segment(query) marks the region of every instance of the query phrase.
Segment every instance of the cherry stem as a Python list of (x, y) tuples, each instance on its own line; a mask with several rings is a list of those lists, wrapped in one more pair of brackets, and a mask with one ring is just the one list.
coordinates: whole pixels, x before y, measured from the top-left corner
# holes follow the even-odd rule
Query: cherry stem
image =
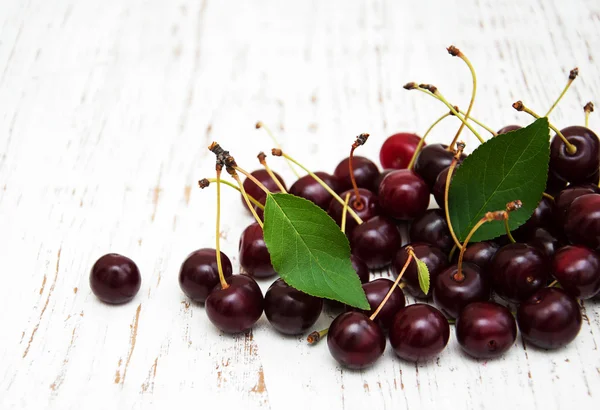
[(554, 196), (551, 195), (545, 192), (542, 193), (543, 197), (545, 197), (553, 201), (554, 203), (555, 201), (555, 200)]
[[(569, 142), (565, 136), (553, 125), (549, 121), (549, 126), (563, 141), (566, 146), (569, 153), (573, 155), (577, 152), (577, 147)], [(525, 112), (530, 115), (537, 119), (541, 118), (539, 115), (524, 105), (521, 101), (517, 101), (512, 105), (515, 110)]]
[(436, 120), (427, 130), (423, 136), (419, 141), (410, 161), (407, 167), (408, 170), (412, 170), (416, 161), (416, 159), (422, 148), (425, 142), (425, 139), (434, 127), (438, 124), (444, 119), (453, 114), (451, 112), (447, 112)]
[(547, 287), (552, 288), (552, 287), (556, 287), (558, 285), (558, 281), (556, 280), (555, 280), (554, 281), (550, 283)]
[(350, 199), (350, 193), (347, 193), (345, 199), (343, 208), (342, 212), (341, 223), (341, 229), (342, 233), (345, 233), (346, 222), (347, 216), (349, 197)]
[(246, 202), (247, 205), (259, 226), (260, 226), (262, 230), (264, 226), (256, 211), (252, 205), (240, 179), (237, 173), (232, 174), (232, 176), (235, 179), (238, 184), (243, 197)]
[[(278, 149), (283, 149), (277, 139), (271, 131), (269, 127), (261, 121), (256, 122), (256, 128), (263, 128), (273, 141)], [(288, 165), (297, 178), (300, 178), (300, 175), (289, 161), (286, 161)]]
[(257, 158), (258, 158), (260, 163), (264, 168), (266, 170), (270, 177), (275, 183), (281, 192), (286, 193), (287, 193), (287, 191), (280, 181), (270, 168), (267, 163), (266, 160), (266, 154), (262, 151), (258, 154)]
[(516, 243), (516, 241), (513, 236), (510, 229), (509, 224), (509, 217), (507, 212), (504, 222), (506, 233), (511, 243)]
[(591, 101), (587, 103), (586, 104), (583, 108), (584, 108), (585, 116), (585, 127), (588, 128), (589, 128), (589, 121), (590, 113), (594, 111), (594, 105)]
[(252, 181), (269, 196), (271, 193), (261, 182), (250, 173), (237, 166), (236, 165), (233, 169), (240, 172), (246, 176), (246, 177)]
[(409, 256), (398, 276), (394, 282), (390, 289), (384, 298), (375, 311), (370, 317), (370, 320), (374, 320), (379, 313), (387, 302), (391, 296), (396, 287), (399, 283), (403, 275), (411, 262), (415, 258), (414, 249), (410, 246), (406, 246), (406, 250)]
[[(300, 163), (281, 150), (279, 149), (273, 149), (271, 153), (275, 156), (281, 156), (297, 165), (310, 175), (317, 182), (343, 206), (344, 202), (339, 195), (328, 186), (324, 181), (311, 171)], [(363, 221), (350, 206), (347, 210), (359, 225), (363, 223)]]
[(454, 244), (454, 245), (451, 249), (448, 256), (448, 261), (452, 261), (454, 255), (458, 248), (456, 244)]
[(444, 194), (444, 200), (445, 214), (448, 227), (451, 235), (457, 248), (462, 250), (465, 246), (460, 243), (454, 231), (451, 221), (449, 211), (449, 190), (452, 177), (457, 164), (460, 157), (464, 148), (464, 143), (458, 143), (457, 145), (458, 149), (450, 165), (446, 179), (446, 184)]
[(489, 212), (481, 219), (478, 221), (469, 233), (464, 242), (461, 251), (459, 255), (457, 272), (453, 276), (454, 280), (458, 282), (462, 282), (465, 278), (462, 270), (463, 259), (465, 251), (468, 243), (477, 230), (484, 224), (493, 220), (499, 219), (503, 219), (505, 211), (498, 211), (503, 215), (499, 218), (492, 216), (496, 213)]
[(318, 342), (328, 334), (329, 328), (327, 328), (320, 331), (314, 331), (310, 333), (307, 337), (307, 342), (312, 345), (317, 343)]
[(216, 169), (216, 178), (217, 192), (216, 199), (217, 197), (216, 218), (216, 256), (218, 271), (219, 278), (221, 285), (221, 289), (227, 289), (229, 286), (226, 281), (224, 277), (221, 258), (220, 245), (220, 183), (220, 179), (222, 168), (221, 164), (217, 164)]
[(477, 80), (474, 68), (468, 58), (457, 48), (453, 46), (449, 46), (447, 50), (453, 56), (457, 56), (465, 62), (469, 69), (471, 73), (473, 83), (471, 99), (467, 110), (464, 116), (464, 122), (460, 126), (454, 138), (449, 146), (449, 150), (453, 150), (453, 148), (457, 141), (465, 125), (469, 118), (474, 102), (476, 94), (477, 84)]
[[(200, 179), (199, 184), (200, 188), (203, 189), (207, 187), (212, 183), (213, 183), (217, 182), (216, 178), (205, 178), (201, 180)], [(241, 193), (241, 191), (238, 186), (237, 186), (230, 182), (225, 180), (220, 180), (219, 183), (222, 184), (226, 185), (232, 188)], [(248, 197), (253, 204), (263, 210), (264, 210), (264, 205), (263, 205), (257, 200), (253, 197), (251, 195), (247, 194)]]
[[(493, 137), (497, 136), (497, 132), (496, 132), (488, 126), (483, 123), (475, 118), (471, 116), (469, 116), (469, 120), (473, 122), (490, 133)], [(456, 110), (460, 113), (464, 115), (465, 115), (465, 112), (461, 110)]]
[(353, 207), (360, 211), (364, 208), (364, 204), (360, 196), (360, 192), (356, 181), (352, 164), (355, 149), (363, 144), (368, 140), (369, 134), (363, 133), (358, 136), (352, 146), (351, 149), (348, 162), (349, 166), (349, 173), (351, 180), (352, 185), (355, 193), (355, 198), (353, 202)]
[(548, 111), (545, 115), (547, 118), (550, 114), (558, 104), (566, 93), (575, 79), (578, 75), (578, 68), (574, 68), (574, 69), (570, 71), (569, 76), (567, 83), (559, 96), (555, 101)]

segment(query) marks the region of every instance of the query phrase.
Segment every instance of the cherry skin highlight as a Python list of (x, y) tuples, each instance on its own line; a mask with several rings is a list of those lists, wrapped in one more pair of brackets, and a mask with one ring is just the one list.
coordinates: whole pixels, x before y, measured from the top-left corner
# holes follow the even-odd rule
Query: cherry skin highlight
[(556, 251), (560, 248), (565, 245), (562, 236), (557, 235), (551, 232), (544, 228), (536, 228), (527, 239), (527, 243), (532, 246), (542, 251), (549, 260), (553, 257)]
[(271, 263), (270, 256), (264, 240), (263, 229), (255, 222), (247, 227), (242, 234), (239, 243), (239, 252), (240, 264), (246, 273), (256, 278), (266, 278), (275, 275), (276, 273)]
[[(434, 283), (435, 279), (449, 264), (447, 255), (437, 248), (429, 244), (423, 243), (413, 243), (409, 245), (413, 248), (416, 257), (422, 261), (427, 267), (429, 271), (431, 283)], [(423, 293), (420, 287), (418, 279), (418, 271), (416, 263), (413, 259), (409, 264), (402, 278), (406, 285), (405, 289), (413, 296), (419, 298), (425, 298), (428, 296)], [(394, 277), (397, 277), (402, 268), (405, 264), (409, 256), (406, 250), (406, 245), (398, 250), (392, 262), (391, 270)]]
[(113, 304), (121, 304), (132, 300), (139, 290), (141, 286), (141, 276), (138, 267), (131, 259), (119, 254), (114, 253), (110, 253), (99, 258), (92, 267), (90, 275), (90, 287), (93, 293), (101, 300), (106, 303)]
[(327, 334), (327, 342), (330, 353), (339, 363), (348, 368), (353, 369), (363, 369), (368, 367), (375, 363), (375, 361), (381, 357), (385, 349), (386, 341), (384, 334), (381, 328), (367, 316), (363, 313), (359, 312), (348, 312), (340, 314), (332, 323)]
[(400, 310), (394, 317), (389, 333), (390, 342), (396, 354), (402, 359), (413, 362), (426, 361), (436, 357), (441, 353), (448, 343), (450, 330), (448, 322), (441, 312), (432, 306), (425, 304), (412, 304)]
[(588, 248), (581, 246), (567, 246), (558, 250), (554, 256), (552, 267), (552, 274), (558, 281), (565, 292), (574, 297), (581, 299), (588, 299), (594, 296), (600, 292), (600, 256)]
[[(397, 133), (387, 138), (382, 145), (380, 151), (380, 162), (383, 168), (400, 169), (406, 169), (408, 166), (415, 152), (421, 138), (415, 134), (411, 133)], [(423, 147), (427, 145), (424, 144)]]
[[(450, 166), (454, 155), (453, 153), (447, 150), (447, 145), (439, 144), (431, 144), (423, 148), (419, 154), (415, 162), (414, 171), (419, 175), (420, 175), (430, 188), (433, 188), (436, 180), (441, 171)], [(467, 158), (466, 157), (465, 153), (461, 157), (461, 159)]]
[[(360, 209), (355, 205), (356, 199), (355, 191), (351, 190), (342, 193), (340, 197), (344, 199), (349, 192), (350, 194), (348, 206), (353, 209), (356, 213), (363, 221), (367, 221), (380, 214), (379, 202), (377, 196), (372, 192), (363, 188), (359, 188), (361, 203), (359, 205)], [(341, 225), (343, 210), (343, 206), (334, 197), (330, 203), (327, 213), (333, 218), (340, 227)], [(358, 224), (348, 212), (346, 218), (346, 226), (345, 231), (347, 236), (351, 236), (352, 232)]]
[[(179, 283), (181, 288), (185, 295), (195, 302), (200, 303), (204, 303), (209, 294), (219, 282), (219, 277), (216, 256), (216, 249), (204, 248), (193, 252), (186, 259), (181, 266), (179, 274)], [(232, 276), (232, 266), (228, 257), (221, 251), (221, 260), (224, 277), (226, 278)]]
[[(288, 192), (293, 195), (301, 197), (311, 201), (326, 211), (333, 197), (328, 191), (309, 175), (305, 175), (296, 181), (290, 188)], [(336, 193), (340, 193), (339, 183), (338, 179), (333, 175), (323, 172), (314, 172), (318, 177)]]
[(580, 126), (570, 126), (560, 131), (568, 141), (577, 148), (577, 152), (573, 154), (569, 153), (565, 144), (557, 134), (553, 137), (550, 148), (550, 168), (559, 176), (572, 183), (576, 183), (584, 181), (595, 174), (598, 170), (600, 166), (600, 142), (597, 135), (587, 128)]
[(401, 237), (396, 224), (387, 218), (379, 216), (377, 216), (359, 225), (353, 230), (350, 242), (352, 249), (352, 253), (362, 260), (371, 269), (376, 269), (388, 265), (401, 244)]
[(409, 232), (410, 242), (423, 242), (428, 243), (438, 248), (447, 253), (451, 250), (454, 245), (454, 242), (450, 234), (447, 222), (446, 223), (445, 213), (439, 209), (431, 209), (426, 211), (423, 215), (412, 222)]
[(564, 227), (567, 211), (574, 200), (581, 196), (589, 194), (596, 194), (600, 193), (600, 187), (590, 184), (583, 184), (581, 185), (575, 185), (567, 187), (558, 193), (555, 197), (555, 228), (561, 231)]
[(455, 278), (458, 271), (458, 265), (451, 266), (438, 275), (433, 283), (433, 287), (432, 292), (435, 305), (447, 316), (452, 318), (456, 318), (464, 307), (474, 302), (489, 301), (491, 294), (491, 289), (488, 279), (484, 277), (479, 267), (472, 264), (463, 262), (462, 267), (462, 273), (464, 277), (461, 281)]
[[(393, 319), (396, 313), (405, 306), (406, 302), (404, 294), (401, 288), (396, 287), (388, 300), (374, 320), (376, 324), (380, 326), (386, 332), (390, 327)], [(369, 311), (363, 311), (366, 315), (371, 316), (377, 309), (395, 282), (385, 278), (379, 278), (362, 285), (364, 291), (371, 308)], [(358, 309), (352, 308), (347, 309), (355, 311)]]
[(600, 253), (600, 194), (588, 194), (575, 199), (570, 206), (566, 216), (565, 227), (565, 232), (570, 242), (572, 243), (586, 246)]
[[(370, 160), (364, 157), (354, 155), (352, 161), (353, 171), (357, 186), (376, 193), (378, 187), (377, 182), (380, 172), (376, 164)], [(353, 188), (350, 175), (349, 164), (349, 158), (346, 158), (337, 165), (333, 175), (337, 178), (339, 184), (338, 189), (341, 191), (346, 191)], [(342, 194), (341, 198), (346, 198)]]
[(229, 287), (222, 289), (220, 282), (208, 296), (205, 303), (206, 312), (209, 319), (215, 326), (224, 332), (229, 333), (236, 333), (243, 332), (251, 328), (258, 320), (262, 314), (264, 305), (264, 299), (260, 288), (254, 279), (249, 276), (242, 274), (238, 274), (225, 279)]
[(415, 172), (408, 170), (398, 170), (388, 174), (380, 183), (378, 196), (380, 205), (383, 211), (389, 216), (399, 220), (410, 220), (418, 217), (424, 214), (429, 204), (430, 197), (430, 193), (426, 183)]

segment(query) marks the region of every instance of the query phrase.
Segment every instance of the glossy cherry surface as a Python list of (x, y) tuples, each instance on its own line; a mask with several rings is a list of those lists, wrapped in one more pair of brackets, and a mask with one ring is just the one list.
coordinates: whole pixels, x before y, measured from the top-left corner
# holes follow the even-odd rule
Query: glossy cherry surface
[[(296, 181), (289, 189), (289, 193), (306, 199), (311, 201), (326, 211), (333, 197), (328, 191), (309, 175), (305, 175)], [(314, 172), (318, 177), (335, 192), (338, 193), (341, 191), (339, 187), (339, 182), (335, 176), (324, 172)]]
[(462, 349), (468, 354), (473, 357), (483, 359), (489, 359), (501, 356), (516, 342), (517, 326), (514, 318), (509, 309), (494, 302), (476, 302), (465, 307), (461, 312), (456, 321), (456, 334), (458, 342)]
[(280, 278), (273, 283), (266, 292), (264, 302), (264, 309), (266, 317), (274, 328), (282, 333), (292, 335), (304, 333), (308, 329), (315, 324), (321, 313), (323, 305), (323, 300), (300, 291), (288, 285)]
[(255, 222), (247, 227), (242, 233), (239, 243), (239, 251), (240, 265), (247, 274), (257, 278), (265, 278), (275, 275), (276, 273), (271, 263), (270, 256), (264, 240), (263, 229)]
[[(246, 192), (248, 194), (264, 205), (266, 200), (266, 194), (258, 185), (248, 178), (243, 181), (243, 185)], [(269, 191), (274, 192), (281, 192), (277, 185), (273, 180), (265, 169), (259, 169), (252, 172), (251, 173), (254, 177), (262, 183)], [(275, 175), (279, 180), (284, 187), (287, 187), (284, 181), (279, 174), (274, 172)], [(243, 197), (239, 196), (246, 207), (247, 205)]]
[(383, 168), (401, 169), (405, 169), (407, 168), (421, 138), (415, 134), (411, 133), (397, 133), (387, 138), (382, 145), (380, 151), (380, 162)]
[(423, 242), (428, 243), (440, 249), (445, 252), (449, 252), (454, 245), (454, 242), (450, 234), (444, 211), (437, 209), (429, 209), (422, 216), (414, 220), (410, 226), (409, 235), (411, 242)]
[[(423, 148), (417, 157), (414, 168), (415, 172), (423, 178), (430, 188), (433, 187), (440, 172), (449, 167), (455, 154), (447, 150), (447, 145), (439, 144), (432, 144)], [(463, 154), (462, 158), (467, 157)]]
[(362, 260), (371, 269), (376, 269), (388, 265), (401, 244), (401, 236), (395, 223), (389, 219), (381, 216), (377, 216), (356, 227), (352, 233), (350, 242), (352, 249), (352, 253)]
[(330, 353), (339, 363), (346, 367), (353, 369), (362, 369), (370, 366), (382, 355), (385, 349), (386, 341), (384, 334), (381, 328), (367, 316), (363, 313), (359, 312), (347, 312), (341, 314), (332, 322), (327, 335), (327, 342)]
[[(376, 317), (374, 321), (385, 331), (389, 328), (396, 313), (405, 306), (406, 302), (404, 294), (400, 287), (396, 287), (388, 300)], [(394, 282), (385, 278), (379, 278), (362, 285), (371, 309), (368, 311), (363, 311), (367, 316), (371, 316), (379, 306), (391, 288)], [(347, 310), (356, 310), (354, 307)]]
[(92, 291), (101, 301), (112, 304), (119, 304), (128, 302), (136, 295), (140, 288), (141, 284), (141, 276), (138, 268), (134, 262), (129, 258), (119, 254), (114, 253), (110, 253), (99, 258), (92, 267), (89, 282)]
[(562, 236), (563, 235), (559, 236), (545, 229), (540, 227), (535, 229), (530, 235), (527, 239), (527, 243), (532, 246), (537, 248), (542, 251), (549, 260), (553, 257), (555, 253), (560, 247), (564, 246), (564, 242)]
[[(367, 158), (354, 155), (352, 162), (354, 176), (358, 187), (366, 189), (376, 193), (378, 188), (377, 182), (380, 172), (376, 164)], [(338, 189), (341, 191), (349, 190), (353, 188), (350, 175), (349, 166), (349, 158), (344, 158), (337, 166), (334, 171), (334, 175), (337, 179), (339, 184)]]
[(565, 227), (565, 232), (568, 238), (571, 243), (584, 245), (600, 253), (600, 194), (588, 194), (575, 199), (570, 206), (566, 216)]
[[(449, 173), (449, 167), (446, 167), (439, 173), (436, 179), (432, 189), (432, 193), (438, 206), (443, 210), (445, 209), (445, 193), (448, 171)], [(456, 172), (456, 169), (452, 172)]]
[(399, 220), (410, 220), (418, 217), (424, 214), (429, 204), (430, 198), (430, 192), (424, 180), (411, 170), (398, 170), (388, 174), (380, 183), (378, 196), (380, 205), (384, 214)]
[(412, 304), (400, 310), (394, 317), (389, 333), (390, 342), (396, 354), (402, 359), (413, 362), (424, 361), (434, 358), (440, 354), (448, 343), (450, 330), (448, 322), (441, 312), (432, 306), (425, 304)]
[(497, 133), (498, 135), (503, 134), (523, 128), (521, 126), (517, 125), (508, 125), (497, 131)]
[(446, 316), (454, 318), (458, 317), (463, 308), (473, 302), (488, 301), (491, 295), (491, 291), (489, 280), (484, 277), (479, 267), (469, 263), (462, 263), (462, 271), (463, 277), (461, 281), (456, 278), (458, 270), (458, 265), (453, 265), (441, 272), (435, 279), (432, 291), (434, 303)]
[(550, 264), (548, 259), (543, 252), (533, 246), (521, 243), (517, 243), (507, 245), (498, 250), (490, 264), (489, 269), (492, 281), (492, 287), (499, 296), (511, 302), (521, 302), (546, 285), (550, 268)]
[(535, 229), (539, 227), (548, 228), (554, 225), (555, 217), (554, 213), (555, 205), (553, 200), (543, 196), (538, 205), (531, 216), (526, 222), (513, 232), (513, 236), (520, 238), (526, 238), (530, 236)]
[(581, 185), (575, 185), (567, 187), (558, 193), (555, 197), (555, 225), (558, 229), (563, 230), (567, 212), (567, 211), (574, 200), (583, 195), (600, 193), (600, 187), (590, 184), (583, 184)]
[(577, 152), (573, 154), (569, 153), (565, 144), (557, 134), (553, 137), (550, 148), (550, 168), (559, 176), (572, 183), (576, 183), (584, 181), (596, 173), (600, 166), (600, 142), (597, 135), (588, 128), (581, 126), (570, 126), (560, 131), (568, 141), (577, 148)]
[(581, 246), (567, 246), (558, 250), (554, 256), (552, 264), (552, 274), (557, 279), (564, 291), (574, 297), (581, 299), (588, 299), (594, 296), (600, 292), (600, 256), (596, 253), (588, 248)]
[[(428, 268), (430, 275), (430, 281), (433, 283), (438, 274), (444, 270), (449, 264), (447, 255), (438, 248), (426, 243), (411, 243), (412, 247), (417, 258), (424, 262)], [(409, 264), (407, 269), (403, 275), (402, 280), (406, 285), (405, 289), (414, 297), (423, 298), (427, 297), (420, 288), (418, 277), (418, 272), (416, 263), (413, 259)], [(392, 262), (391, 270), (394, 277), (397, 277), (408, 259), (408, 254), (406, 251), (406, 245), (398, 250)]]
[[(179, 283), (184, 294), (192, 300), (199, 303), (204, 303), (209, 294), (219, 282), (218, 270), (216, 256), (216, 250), (211, 248), (204, 248), (193, 252), (186, 259), (181, 266), (179, 274)], [(232, 266), (229, 258), (221, 251), (221, 261), (223, 273), (226, 278), (232, 276)]]
[[(491, 241), (482, 241), (484, 242), (470, 243), (468, 244), (463, 257), (463, 262), (467, 262), (478, 266), (482, 272), (486, 273), (489, 264), (500, 247), (499, 245)], [(458, 251), (453, 255), (456, 262), (460, 252)]]
[[(350, 190), (342, 193), (340, 197), (345, 200), (347, 194), (350, 193), (349, 201), (349, 205), (363, 221), (367, 221), (372, 218), (380, 214), (378, 199), (376, 194), (364, 188), (359, 188), (360, 200), (361, 198), (360, 204), (356, 204), (356, 196), (354, 190)], [(343, 206), (334, 197), (331, 201), (327, 211), (330, 216), (333, 218), (340, 227), (341, 225), (343, 210)], [(346, 226), (345, 231), (347, 236), (351, 236), (351, 233), (358, 224), (348, 212), (346, 218)]]
[(221, 330), (227, 333), (236, 333), (245, 331), (251, 328), (262, 315), (264, 304), (264, 300), (261, 289), (253, 278), (243, 274), (235, 275), (225, 279), (229, 286), (225, 289), (222, 288), (220, 283), (216, 286), (206, 299), (205, 306), (207, 316), (214, 325)]
[(361, 283), (365, 283), (369, 282), (370, 278), (370, 274), (368, 266), (358, 257), (352, 253), (351, 257), (351, 261), (353, 269), (355, 270), (361, 282)]
[(566, 345), (575, 339), (580, 330), (582, 322), (582, 316), (577, 301), (563, 290), (556, 288), (544, 288), (537, 292), (521, 304), (517, 311), (517, 320), (523, 339), (536, 346), (547, 349), (555, 349)]

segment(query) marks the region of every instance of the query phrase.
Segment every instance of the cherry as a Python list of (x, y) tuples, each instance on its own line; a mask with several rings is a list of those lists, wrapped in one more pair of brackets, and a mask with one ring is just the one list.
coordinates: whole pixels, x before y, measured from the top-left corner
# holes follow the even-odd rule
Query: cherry
[[(204, 248), (195, 251), (187, 257), (181, 266), (179, 274), (179, 283), (184, 294), (192, 300), (199, 303), (204, 303), (209, 294), (219, 282), (219, 278), (216, 257), (216, 249)], [(232, 274), (232, 266), (228, 257), (221, 251), (221, 258), (224, 277), (230, 277)]]
[(440, 354), (448, 343), (450, 330), (448, 322), (439, 310), (427, 304), (414, 304), (401, 309), (395, 316), (390, 329), (389, 336), (390, 342), (396, 354), (402, 359), (415, 362), (420, 361), (425, 361), (433, 358)]
[(572, 183), (581, 182), (594, 175), (598, 170), (600, 166), (600, 143), (596, 134), (586, 127), (580, 126), (570, 126), (560, 131), (563, 135), (577, 150), (575, 154), (570, 153), (562, 139), (556, 134), (551, 142), (550, 153), (550, 168), (559, 176)]
[(389, 219), (381, 216), (377, 216), (356, 227), (353, 231), (350, 239), (353, 254), (365, 262), (369, 269), (376, 269), (388, 265), (391, 261), (395, 253), (401, 244), (401, 237), (396, 224)]
[(559, 176), (551, 169), (549, 169), (548, 174), (548, 178), (546, 184), (545, 192), (550, 193), (548, 194), (554, 195), (559, 192), (567, 186), (568, 182), (564, 179)]
[[(266, 193), (254, 182), (247, 177), (243, 182), (243, 187), (247, 194), (251, 196), (264, 205), (266, 200)], [(269, 191), (274, 192), (281, 192), (277, 185), (273, 180), (265, 169), (259, 169), (252, 172), (251, 173), (254, 177), (260, 181)], [(278, 173), (274, 173), (284, 187), (286, 186), (284, 181)], [(248, 207), (243, 197), (240, 198), (246, 207)]]
[(558, 236), (544, 228), (536, 228), (529, 237), (527, 241), (528, 244), (537, 248), (543, 252), (549, 260), (554, 256), (557, 249), (558, 249), (564, 245), (562, 238)]
[(300, 291), (288, 285), (280, 278), (271, 285), (265, 294), (264, 309), (267, 318), (273, 327), (281, 333), (292, 335), (301, 334), (314, 325), (321, 313), (323, 305), (323, 300)]
[(138, 267), (131, 259), (119, 254), (114, 253), (110, 253), (99, 258), (92, 267), (90, 275), (90, 286), (93, 293), (103, 302), (113, 304), (121, 304), (132, 300), (139, 290), (141, 286), (141, 276)]
[[(447, 180), (447, 177), (450, 167), (446, 167), (439, 173), (435, 181), (434, 185), (432, 189), (432, 193), (439, 207), (443, 210), (445, 209), (445, 192)], [(457, 168), (456, 167), (454, 171), (455, 173)]]
[(548, 227), (552, 226), (555, 218), (554, 213), (554, 202), (550, 199), (546, 197), (543, 197), (529, 219), (514, 232), (515, 237), (522, 238), (527, 238), (537, 227)]
[[(409, 245), (413, 248), (416, 257), (426, 265), (429, 271), (431, 283), (433, 283), (438, 274), (448, 266), (449, 262), (446, 254), (439, 249), (429, 244), (423, 243), (413, 243)], [(409, 264), (402, 278), (406, 285), (406, 290), (413, 296), (419, 298), (425, 298), (427, 297), (420, 288), (418, 277), (418, 272), (416, 263), (413, 259)], [(404, 245), (396, 254), (392, 262), (391, 271), (394, 276), (397, 276), (408, 259), (408, 253)]]
[(579, 197), (588, 194), (600, 193), (600, 187), (590, 184), (583, 184), (581, 185), (576, 185), (570, 186), (562, 190), (555, 197), (555, 210), (556, 208), (555, 217), (556, 227), (562, 230), (564, 226), (566, 215), (569, 208), (573, 201)]
[[(377, 196), (372, 192), (364, 188), (360, 188), (360, 210), (354, 204), (356, 201), (356, 196), (354, 190), (350, 190), (343, 193), (340, 196), (345, 199), (346, 195), (349, 193), (350, 195), (348, 204), (363, 221), (367, 221), (379, 214), (379, 205)], [(327, 211), (330, 216), (335, 220), (337, 224), (341, 226), (342, 216), (344, 207), (334, 197), (330, 203)], [(345, 232), (349, 237), (357, 224), (353, 217), (347, 214)]]
[(382, 180), (390, 173), (396, 171), (395, 169), (384, 169), (379, 175), (375, 182), (376, 187), (376, 192), (378, 192), (378, 188), (380, 185)]
[[(414, 169), (417, 174), (420, 175), (430, 188), (434, 186), (436, 179), (442, 170), (450, 166), (450, 165), (455, 154), (447, 150), (447, 145), (439, 144), (432, 144), (424, 147), (419, 154), (416, 160)], [(461, 157), (463, 159), (467, 156), (463, 154)]]
[[(297, 180), (289, 189), (289, 193), (306, 199), (311, 201), (326, 211), (333, 197), (333, 196), (310, 175), (305, 175)], [(340, 192), (338, 179), (333, 175), (323, 172), (315, 172), (314, 174), (321, 178), (325, 184), (329, 186), (334, 192), (338, 193)]]
[(584, 245), (596, 251), (600, 251), (600, 194), (588, 194), (575, 199), (572, 203), (567, 213), (565, 225), (565, 232), (570, 242), (574, 244)]
[(223, 289), (220, 283), (216, 286), (206, 299), (205, 306), (208, 317), (215, 326), (226, 333), (236, 333), (245, 331), (251, 328), (261, 316), (263, 311), (264, 301), (262, 293), (260, 288), (254, 279), (244, 274), (239, 274), (225, 279), (229, 286)]
[[(377, 192), (378, 185), (376, 183), (380, 173), (379, 169), (375, 163), (365, 157), (353, 155), (352, 164), (354, 176), (358, 187), (366, 189), (373, 192)], [(337, 166), (334, 172), (334, 175), (337, 179), (339, 183), (338, 187), (340, 191), (345, 191), (353, 188), (350, 175), (349, 164), (349, 158), (344, 158)], [(341, 198), (345, 198), (343, 194)]]
[(556, 288), (545, 288), (538, 291), (520, 305), (517, 311), (517, 320), (523, 339), (536, 346), (547, 349), (555, 349), (566, 345), (575, 339), (580, 330), (582, 322), (582, 316), (577, 301), (563, 290)]
[(369, 282), (370, 278), (370, 273), (367, 265), (358, 257), (353, 254), (351, 256), (351, 261), (353, 268), (356, 272), (362, 284)]
[(406, 169), (408, 166), (415, 152), (421, 138), (415, 134), (411, 133), (397, 133), (387, 138), (381, 146), (380, 155), (380, 162), (383, 168), (402, 169)]
[(410, 242), (423, 242), (428, 243), (438, 248), (447, 253), (451, 250), (454, 245), (454, 242), (450, 234), (447, 222), (446, 223), (445, 213), (439, 209), (429, 209), (422, 216), (412, 222), (409, 232)]
[(240, 265), (248, 275), (258, 278), (265, 278), (275, 275), (276, 273), (271, 263), (269, 252), (265, 244), (263, 231), (256, 221), (247, 227), (242, 233), (239, 243), (239, 251)]
[(502, 298), (512, 302), (520, 302), (526, 299), (538, 290), (546, 285), (549, 271), (549, 263), (547, 258), (542, 251), (532, 246), (521, 243), (515, 243), (506, 245), (497, 251), (489, 266), (490, 274), (494, 291)]
[(462, 280), (457, 278), (458, 266), (456, 265), (451, 266), (439, 274), (433, 282), (433, 287), (432, 292), (435, 305), (447, 316), (454, 318), (458, 317), (459, 313), (463, 308), (473, 302), (486, 301), (490, 299), (491, 293), (490, 285), (487, 279), (483, 276), (480, 268), (476, 265), (462, 262)]
[(412, 171), (408, 170), (397, 170), (387, 175), (381, 182), (378, 195), (381, 208), (388, 216), (401, 220), (410, 220), (423, 215), (429, 205), (430, 193), (425, 181)]
[[(489, 264), (500, 247), (499, 245), (494, 242), (490, 241), (484, 241), (470, 244), (469, 243), (463, 257), (463, 261), (476, 265), (484, 272), (488, 270), (487, 269)], [(455, 254), (455, 258), (457, 258), (457, 254)]]
[(581, 299), (588, 299), (594, 296), (600, 292), (600, 256), (588, 248), (581, 246), (567, 246), (558, 250), (554, 257), (552, 265), (552, 273), (566, 293), (574, 297)]
[[(390, 328), (393, 319), (396, 313), (405, 306), (406, 302), (402, 289), (396, 286), (390, 297), (387, 301), (374, 320), (376, 324), (380, 326), (385, 331)], [(386, 278), (379, 278), (362, 285), (371, 309), (362, 312), (370, 316), (375, 312), (385, 297), (392, 287), (394, 282)], [(346, 309), (355, 311), (358, 309), (352, 308)]]
[(363, 313), (359, 312), (347, 312), (341, 314), (332, 322), (327, 335), (327, 342), (331, 355), (340, 363), (346, 367), (353, 369), (363, 369), (373, 364), (383, 353), (385, 349), (386, 341), (383, 331), (376, 323)]
[(522, 128), (521, 126), (517, 125), (508, 125), (498, 130), (497, 134), (499, 135), (508, 133), (509, 132), (517, 130)]
[(456, 334), (458, 342), (462, 349), (468, 354), (473, 357), (483, 359), (489, 359), (501, 356), (516, 342), (517, 328), (514, 317), (507, 308), (494, 302), (475, 302), (465, 307), (461, 312), (456, 321)]

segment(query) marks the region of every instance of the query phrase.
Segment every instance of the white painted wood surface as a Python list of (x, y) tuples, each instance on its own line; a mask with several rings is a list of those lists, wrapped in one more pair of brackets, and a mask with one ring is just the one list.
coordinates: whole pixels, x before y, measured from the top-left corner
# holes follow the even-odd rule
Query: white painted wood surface
[[(263, 317), (251, 333), (232, 337), (220, 334), (207, 320), (203, 307), (189, 303), (178, 288), (177, 275), (181, 262), (194, 248), (214, 246), (214, 190), (199, 191), (196, 180), (212, 176), (214, 163), (205, 147), (214, 139), (233, 152), (245, 168), (256, 169), (255, 153), (271, 148), (271, 141), (253, 126), (259, 118), (278, 131), (284, 146), (312, 168), (331, 172), (339, 160), (346, 156), (354, 136), (365, 131), (373, 136), (360, 153), (375, 159), (384, 137), (401, 130), (421, 132), (446, 109), (422, 94), (401, 89), (410, 80), (434, 83), (456, 104), (467, 106), (471, 80), (464, 64), (448, 55), (444, 48), (455, 43), (475, 64), (481, 85), (473, 114), (494, 127), (530, 121), (509, 107), (518, 98), (543, 112), (563, 87), (569, 69), (578, 65), (582, 74), (551, 119), (560, 126), (583, 122), (582, 104), (597, 97), (600, 90), (600, 3), (595, 0), (313, 1), (117, 0), (87, 1), (2, 0), (0, 10), (0, 409), (206, 408), (210, 405), (243, 408), (399, 409), (596, 408), (600, 407), (600, 303), (585, 303), (586, 318), (579, 338), (568, 347), (551, 353), (523, 346), (520, 340), (501, 360), (475, 361), (462, 354), (454, 338), (438, 360), (416, 366), (396, 359), (390, 348), (374, 367), (361, 373), (339, 369), (324, 344), (309, 348), (302, 337), (280, 337)], [(89, 268), (99, 256), (112, 250), (133, 257), (143, 273), (142, 289), (131, 304), (113, 307), (99, 303), (88, 287)], [(236, 267), (239, 234), (251, 220), (234, 192), (225, 192), (222, 246)], [(458, 125), (451, 118), (432, 134), (432, 140), (448, 141)], [(291, 184), (293, 175), (279, 159), (269, 161)], [(326, 326), (332, 318), (324, 313), (317, 327)], [(471, 150), (476, 140), (463, 132)], [(600, 127), (597, 112), (592, 118), (592, 127)]]

